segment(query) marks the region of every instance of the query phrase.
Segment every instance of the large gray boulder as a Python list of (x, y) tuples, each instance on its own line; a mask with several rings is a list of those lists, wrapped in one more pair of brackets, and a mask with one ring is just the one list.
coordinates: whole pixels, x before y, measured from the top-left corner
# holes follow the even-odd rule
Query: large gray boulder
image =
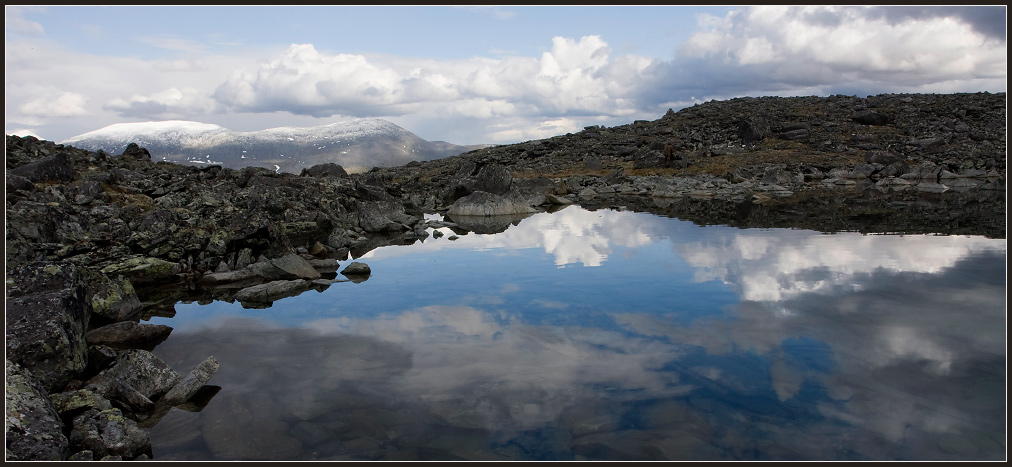
[(44, 461), (49, 460), (65, 460), (69, 452), (69, 442), (62, 430), (63, 424), (44, 387), (31, 373), (16, 363), (6, 358), (5, 363), (5, 436), (7, 453), (6, 460)]
[(103, 268), (102, 272), (111, 277), (122, 275), (126, 277), (133, 283), (142, 283), (165, 282), (166, 280), (177, 279), (177, 274), (181, 273), (181, 268), (180, 264), (154, 257), (140, 256), (135, 256), (118, 263), (112, 264)]
[(303, 279), (298, 279), (294, 280), (277, 280), (263, 284), (256, 285), (245, 288), (239, 291), (235, 295), (235, 299), (243, 303), (269, 303), (282, 298), (298, 295), (300, 293), (309, 289), (311, 282)]
[(500, 195), (504, 194), (510, 189), (512, 181), (512, 176), (507, 168), (499, 164), (493, 163), (484, 166), (480, 169), (475, 177), (475, 182), (473, 188), (476, 191), (483, 191)]
[(315, 279), (322, 276), (315, 268), (299, 255), (294, 253), (267, 261), (259, 262), (249, 266), (257, 275), (269, 281), (280, 280), (303, 279)]
[(76, 173), (70, 162), (69, 156), (65, 153), (61, 152), (21, 166), (10, 170), (10, 173), (27, 179), (32, 182), (43, 182), (57, 180), (55, 181), (69, 182), (75, 178)]
[(126, 347), (126, 346), (152, 349), (159, 343), (167, 339), (173, 328), (166, 325), (146, 324), (130, 321), (123, 321), (92, 329), (85, 334), (85, 338), (89, 345), (106, 345), (114, 347)]
[(156, 400), (180, 382), (183, 378), (167, 364), (149, 351), (138, 349), (124, 350), (111, 365), (87, 382), (85, 388), (93, 391), (110, 399), (118, 399), (130, 403), (125, 397), (134, 397), (134, 391), (150, 401)]
[(182, 380), (165, 394), (160, 402), (171, 405), (180, 404), (188, 400), (199, 391), (216, 372), (219, 366), (217, 360), (213, 357), (208, 357), (182, 378)]
[(511, 215), (537, 212), (529, 203), (528, 199), (515, 191), (511, 190), (504, 195), (500, 195), (482, 191), (476, 191), (455, 201), (446, 212), (451, 216), (482, 216)]
[(14, 268), (7, 276), (18, 280), (8, 283), (8, 297), (6, 301), (6, 342), (7, 358), (25, 368), (37, 378), (50, 393), (58, 391), (87, 366), (87, 349), (84, 334), (89, 318), (86, 285), (78, 268), (70, 263), (36, 262)]
[(99, 274), (88, 275), (91, 297), (90, 302), (92, 314), (98, 321), (115, 322), (123, 321), (135, 318), (142, 308), (140, 301), (132, 284), (127, 278), (120, 276), (113, 278)]
[(110, 456), (117, 456), (125, 460), (131, 460), (151, 452), (151, 445), (150, 436), (147, 430), (140, 428), (134, 420), (127, 418), (119, 408), (112, 408), (104, 410), (89, 409), (73, 419), (73, 427), (70, 434), (70, 445), (75, 452), (90, 451), (94, 459), (100, 459)]

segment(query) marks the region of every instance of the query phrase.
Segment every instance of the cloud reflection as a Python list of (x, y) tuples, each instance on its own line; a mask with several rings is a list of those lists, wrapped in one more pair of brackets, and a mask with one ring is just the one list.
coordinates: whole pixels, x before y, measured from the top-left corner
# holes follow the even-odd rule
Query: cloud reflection
[[(1005, 241), (968, 237), (885, 236), (708, 227), (642, 214), (569, 208), (553, 214), (537, 214), (498, 235), (473, 235), (375, 251), (376, 259), (448, 248), (475, 250), (507, 255), (511, 249), (542, 248), (555, 266), (578, 263), (603, 271), (643, 246), (656, 256), (668, 244), (672, 262), (682, 261), (694, 270), (694, 281), (719, 281), (731, 286), (741, 300), (718, 312), (682, 319), (680, 308), (692, 306), (690, 297), (651, 310), (627, 306), (628, 297), (601, 301), (596, 311), (550, 287), (542, 289), (488, 270), (488, 278), (444, 276), (445, 281), (464, 280), (476, 299), (454, 305), (405, 306), (403, 301), (373, 313), (354, 313), (355, 299), (332, 306), (345, 312), (317, 313), (294, 328), (245, 326), (225, 321), (193, 331), (178, 329), (155, 353), (174, 356), (170, 363), (186, 369), (213, 354), (222, 366), (212, 383), (222, 386), (224, 395), (246, 392), (291, 423), (291, 432), (342, 424), (340, 441), (321, 441), (299, 432), (305, 450), (320, 458), (343, 455), (348, 445), (392, 436), (391, 445), (438, 445), (426, 433), (451, 427), (489, 437), (491, 445), (506, 446), (539, 430), (560, 429), (566, 436), (548, 451), (626, 458), (752, 459), (830, 459), (992, 459), (1004, 453), (1005, 309)], [(225, 413), (212, 402), (201, 426), (220, 440)], [(648, 268), (608, 286), (631, 288), (660, 272)], [(306, 312), (292, 299), (277, 302), (275, 313)], [(542, 446), (507, 458), (546, 458)], [(453, 455), (469, 459), (461, 447)]]

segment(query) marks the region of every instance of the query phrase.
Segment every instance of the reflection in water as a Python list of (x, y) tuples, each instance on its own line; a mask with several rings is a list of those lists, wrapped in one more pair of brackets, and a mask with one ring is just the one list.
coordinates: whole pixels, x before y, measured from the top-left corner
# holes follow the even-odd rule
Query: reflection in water
[(431, 239), (416, 245), (382, 248), (365, 256), (374, 273), (368, 282), (343, 284), (278, 301), (269, 310), (244, 310), (238, 304), (178, 305), (175, 318), (162, 320), (176, 329), (154, 352), (178, 369), (190, 368), (212, 354), (221, 366), (211, 383), (223, 388), (202, 412), (171, 411), (152, 431), (155, 459), (270, 459), (497, 460), (501, 459), (728, 460), (815, 459), (820, 460), (1003, 459), (1005, 451), (1005, 241), (971, 237), (830, 235), (794, 230), (744, 230), (691, 224), (648, 214), (569, 208), (553, 214), (535, 214), (500, 234)]

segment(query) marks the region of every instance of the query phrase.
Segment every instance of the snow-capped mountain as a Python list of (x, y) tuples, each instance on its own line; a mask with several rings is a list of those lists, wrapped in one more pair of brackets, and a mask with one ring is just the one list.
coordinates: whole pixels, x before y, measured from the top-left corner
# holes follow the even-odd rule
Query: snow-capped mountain
[(439, 141), (427, 141), (388, 121), (376, 118), (364, 118), (337, 122), (316, 127), (283, 127), (247, 132), (237, 132), (217, 125), (188, 121), (175, 121), (120, 123), (70, 138), (59, 143), (94, 151), (101, 149), (111, 154), (120, 154), (132, 141), (152, 153), (152, 159), (180, 163), (215, 164), (231, 168), (258, 166), (286, 172), (299, 173), (303, 169), (320, 163), (331, 162), (339, 164), (349, 171), (364, 171), (375, 166), (399, 166), (410, 162), (436, 159), (456, 155), (481, 146), (461, 146)]

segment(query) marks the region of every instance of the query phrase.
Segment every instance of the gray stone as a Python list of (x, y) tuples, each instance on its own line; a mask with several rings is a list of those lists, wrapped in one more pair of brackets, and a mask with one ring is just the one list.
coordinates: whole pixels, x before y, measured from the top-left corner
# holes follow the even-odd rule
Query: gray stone
[(8, 282), (8, 297), (6, 301), (6, 357), (26, 369), (43, 384), (47, 391), (54, 392), (60, 389), (87, 366), (87, 348), (83, 334), (89, 318), (86, 302), (86, 285), (77, 267), (67, 263), (39, 262), (16, 267), (9, 274), (8, 278), (19, 278), (17, 283)]
[(341, 165), (334, 163), (324, 163), (322, 164), (318, 164), (303, 170), (301, 176), (324, 177), (347, 178), (349, 176), (345, 169)]
[(107, 456), (119, 456), (125, 459), (132, 459), (151, 450), (150, 436), (147, 431), (138, 427), (136, 422), (124, 416), (121, 409), (115, 408), (99, 411), (90, 410), (74, 418), (73, 425), (70, 435), (70, 444), (73, 450), (78, 451), (87, 450), (92, 451), (94, 457), (103, 458)]
[(101, 270), (103, 273), (110, 276), (124, 275), (133, 283), (143, 283), (164, 282), (170, 279), (175, 279), (177, 274), (181, 273), (181, 267), (178, 263), (170, 262), (160, 258), (141, 256), (137, 256), (118, 263), (107, 266)]
[(482, 191), (500, 195), (506, 193), (510, 188), (512, 181), (512, 176), (507, 168), (499, 164), (492, 163), (484, 166), (480, 169), (475, 177), (474, 191)]
[(199, 364), (192, 370), (175, 386), (171, 389), (163, 397), (161, 401), (167, 404), (174, 405), (185, 402), (200, 390), (211, 378), (217, 370), (219, 365), (217, 361), (214, 357), (208, 357), (206, 360)]
[(292, 253), (266, 262), (256, 263), (251, 267), (256, 274), (267, 280), (300, 279), (315, 279), (321, 277), (319, 272), (303, 258), (297, 254)]
[(531, 213), (536, 211), (524, 198), (514, 191), (510, 191), (505, 196), (482, 191), (476, 191), (455, 201), (446, 212), (451, 216), (487, 216)]
[(27, 179), (32, 182), (59, 181), (68, 182), (74, 179), (76, 174), (70, 163), (69, 156), (63, 152), (43, 158), (39, 160), (10, 170), (10, 173)]
[(854, 122), (867, 125), (885, 125), (889, 123), (889, 118), (885, 115), (869, 110), (863, 110), (865, 111), (860, 111), (854, 114), (851, 118)]
[(311, 282), (303, 279), (296, 279), (294, 280), (278, 280), (245, 288), (236, 293), (235, 298), (241, 302), (256, 303), (270, 303), (278, 299), (296, 295), (309, 289)]
[(42, 385), (31, 373), (17, 364), (6, 358), (5, 363), (5, 436), (7, 453), (6, 460), (23, 460), (27, 461), (64, 460), (69, 453), (69, 443), (62, 430), (63, 425), (55, 407), (47, 395), (46, 389)]
[(123, 276), (118, 276), (114, 279), (104, 275), (98, 275), (90, 282), (92, 314), (112, 322), (129, 320), (135, 317), (142, 307), (141, 303), (131, 282)]
[(122, 321), (91, 330), (85, 334), (85, 338), (89, 344), (93, 345), (97, 344), (117, 346), (121, 346), (129, 344), (143, 346), (148, 345), (152, 347), (168, 338), (173, 328), (166, 325), (145, 324), (129, 321)]
[(341, 271), (341, 274), (348, 276), (362, 276), (371, 274), (371, 269), (367, 264), (359, 262), (352, 262)]
[(110, 367), (104, 370), (87, 382), (85, 388), (107, 396), (116, 394), (116, 384), (125, 383), (132, 387), (149, 400), (153, 400), (165, 393), (178, 384), (182, 377), (163, 361), (149, 351), (138, 349), (124, 350)]

